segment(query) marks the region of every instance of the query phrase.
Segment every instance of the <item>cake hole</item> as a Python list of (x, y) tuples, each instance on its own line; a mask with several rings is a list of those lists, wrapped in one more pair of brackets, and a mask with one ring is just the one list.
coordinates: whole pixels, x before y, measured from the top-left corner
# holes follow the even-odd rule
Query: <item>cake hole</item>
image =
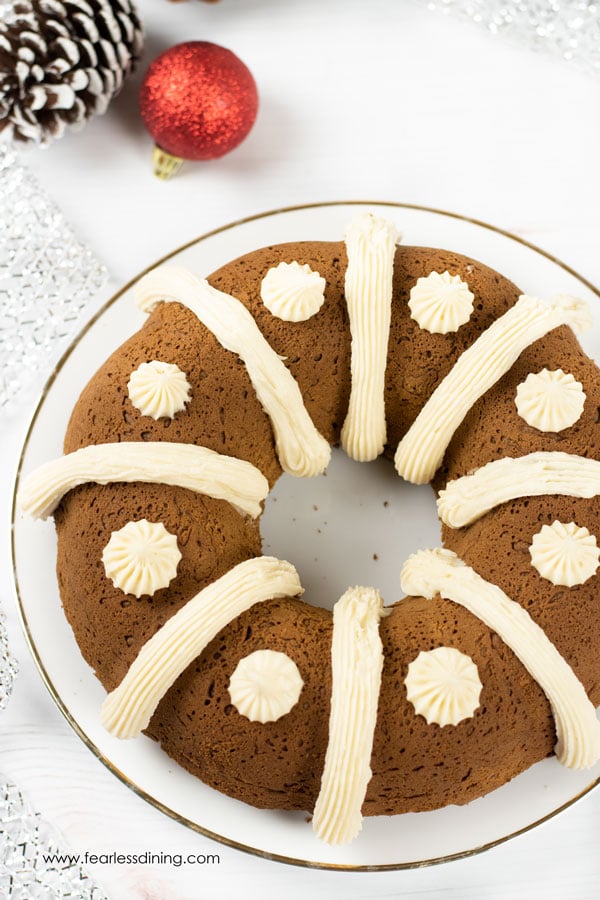
[(357, 585), (371, 586), (379, 590), (387, 606), (403, 597), (400, 585), (400, 571), (407, 557), (418, 550), (441, 546), (440, 529), (433, 492), (430, 487), (410, 485), (398, 476), (391, 462), (382, 458), (367, 464), (353, 462), (341, 449), (335, 448), (326, 475), (306, 480), (283, 474), (267, 499), (261, 525), (264, 553), (288, 560), (296, 566), (305, 592), (303, 599), (310, 604), (330, 608), (349, 587)]

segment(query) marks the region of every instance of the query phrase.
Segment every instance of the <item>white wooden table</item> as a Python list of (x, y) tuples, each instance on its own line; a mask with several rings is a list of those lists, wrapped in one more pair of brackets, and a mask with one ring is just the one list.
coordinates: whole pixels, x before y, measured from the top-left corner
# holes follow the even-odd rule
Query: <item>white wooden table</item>
[[(421, 204), (479, 218), (521, 235), (564, 260), (592, 282), (600, 285), (600, 165), (600, 84), (568, 64), (513, 46), (474, 27), (430, 12), (406, 0), (333, 0), (224, 0), (216, 5), (145, 0), (139, 4), (148, 34), (144, 65), (104, 116), (45, 151), (32, 151), (25, 159), (81, 237), (107, 265), (112, 279), (99, 301), (166, 252), (214, 227), (270, 208), (326, 200), (390, 200)], [(598, 896), (600, 796), (596, 791), (541, 827), (481, 855), (430, 868), (396, 872), (347, 874), (284, 866), (221, 846), (164, 817), (115, 779), (80, 742), (54, 706), (30, 658), (19, 629), (12, 590), (8, 534), (11, 480), (35, 397), (30, 391), (15, 415), (1, 425), (1, 521), (0, 595), (7, 615), (11, 646), (21, 665), (10, 707), (0, 715), (0, 768), (24, 790), (35, 809), (61, 829), (67, 844), (76, 849), (160, 847), (164, 851), (219, 855), (219, 860), (196, 866), (88, 866), (111, 898), (259, 898), (275, 896), (326, 898), (522, 898), (589, 900)], [(230, 46), (249, 66), (258, 82), (262, 105), (254, 131), (237, 151), (218, 162), (189, 165), (170, 183), (159, 183), (151, 174), (151, 142), (137, 116), (136, 97), (141, 73), (156, 54), (174, 44), (194, 37)]]

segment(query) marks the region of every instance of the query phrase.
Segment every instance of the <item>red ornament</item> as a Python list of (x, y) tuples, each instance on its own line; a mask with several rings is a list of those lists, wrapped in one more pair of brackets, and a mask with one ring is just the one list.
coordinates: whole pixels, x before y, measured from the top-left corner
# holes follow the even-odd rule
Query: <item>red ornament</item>
[(245, 64), (231, 51), (213, 43), (202, 41), (192, 41), (176, 45), (158, 56), (151, 64), (144, 78), (140, 93), (140, 108), (142, 117), (158, 148), (158, 161), (155, 153), (155, 173), (161, 177), (169, 177), (178, 168), (182, 160), (207, 160), (220, 157), (237, 147), (248, 134), (255, 120), (258, 106), (258, 95), (254, 78)]

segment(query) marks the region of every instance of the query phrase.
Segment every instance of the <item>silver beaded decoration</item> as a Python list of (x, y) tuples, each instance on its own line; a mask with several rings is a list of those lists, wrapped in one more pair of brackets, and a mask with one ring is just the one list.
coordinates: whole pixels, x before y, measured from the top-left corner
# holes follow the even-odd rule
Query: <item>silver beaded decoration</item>
[(4, 621), (5, 619), (4, 614), (0, 611), (0, 710), (4, 709), (12, 692), (13, 683), (18, 670), (17, 662), (10, 652), (8, 644), (8, 637)]
[(40, 371), (48, 371), (74, 329), (85, 306), (107, 280), (106, 268), (96, 260), (90, 249), (79, 242), (61, 212), (21, 161), (10, 145), (0, 143), (0, 414), (11, 406), (22, 389), (31, 383)]
[(33, 810), (16, 785), (0, 773), (0, 896), (14, 900), (57, 900), (64, 897), (73, 900), (108, 900), (107, 895), (91, 878), (79, 861), (78, 855), (66, 848), (59, 831)]
[(418, 0), (432, 10), (442, 11), (479, 24), (492, 33), (504, 36), (534, 49), (547, 52), (571, 62), (581, 69), (591, 74), (600, 75), (600, 3), (592, 0), (524, 0), (520, 2), (508, 2), (504, 0)]

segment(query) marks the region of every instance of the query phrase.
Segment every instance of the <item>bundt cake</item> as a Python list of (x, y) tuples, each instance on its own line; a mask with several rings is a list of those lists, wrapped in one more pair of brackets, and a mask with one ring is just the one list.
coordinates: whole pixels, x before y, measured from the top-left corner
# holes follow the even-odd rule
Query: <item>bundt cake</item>
[[(600, 518), (600, 373), (574, 337), (590, 320), (585, 303), (568, 296), (542, 303), (482, 263), (448, 251), (402, 245), (392, 223), (363, 213), (349, 223), (344, 242), (287, 243), (255, 250), (204, 278), (171, 265), (151, 271), (137, 283), (138, 305), (149, 314), (144, 327), (111, 356), (85, 387), (71, 415), (61, 457), (28, 474), (19, 493), (22, 510), (40, 518), (54, 516), (58, 539), (57, 573), (64, 610), (83, 655), (109, 693), (101, 711), (103, 724), (117, 737), (152, 736), (176, 762), (218, 791), (260, 808), (309, 811), (316, 834), (330, 844), (349, 843), (360, 830), (362, 817), (429, 810), (483, 796), (553, 752), (566, 767), (587, 768), (600, 759), (600, 726), (594, 709), (600, 702), (600, 591), (598, 581)], [(338, 443), (355, 460), (366, 462), (384, 454), (404, 480), (434, 486), (442, 528), (442, 545), (397, 561), (404, 597), (387, 606), (373, 587), (351, 585), (330, 611), (301, 596), (301, 580), (292, 563), (262, 554), (259, 525), (263, 502), (283, 471), (299, 477), (323, 474)]]

